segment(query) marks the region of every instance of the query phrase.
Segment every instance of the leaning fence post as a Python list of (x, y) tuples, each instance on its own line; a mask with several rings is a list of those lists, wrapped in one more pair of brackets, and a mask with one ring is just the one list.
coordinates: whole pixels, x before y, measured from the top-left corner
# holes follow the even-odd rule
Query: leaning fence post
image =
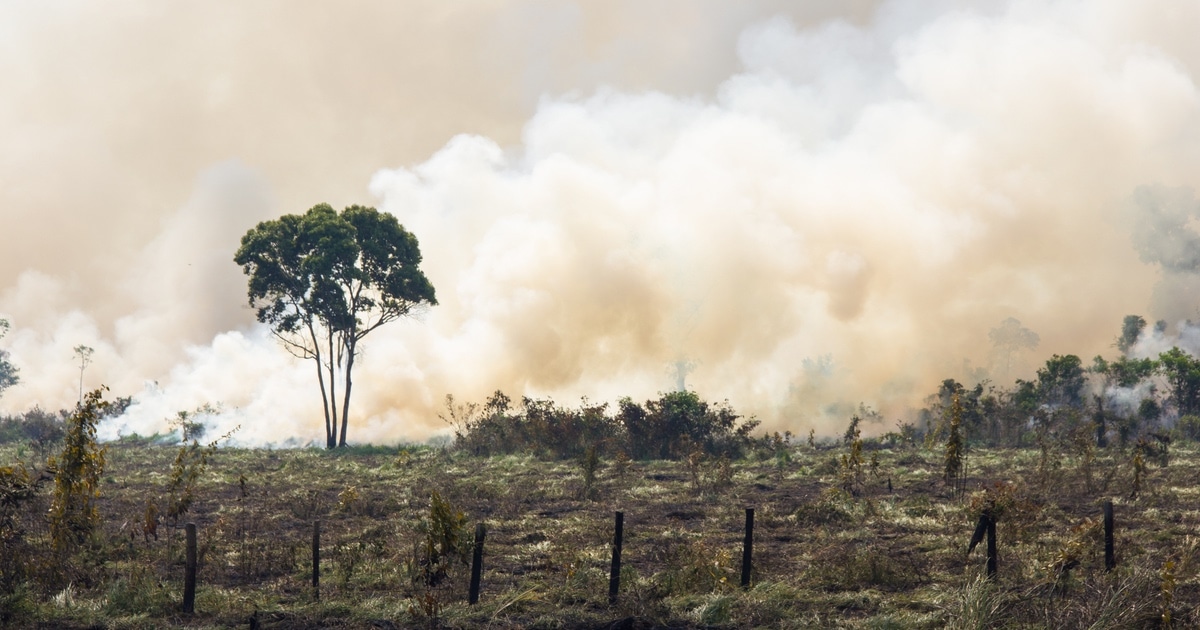
[(314, 599), (319, 599), (320, 565), (320, 520), (315, 520), (313, 524), (312, 545), (312, 586)]
[(1103, 510), (1105, 550), (1105, 563), (1106, 571), (1111, 571), (1115, 566), (1114, 541), (1113, 537), (1114, 527), (1113, 503), (1110, 499), (1104, 502)]
[(987, 574), (990, 579), (994, 579), (998, 571), (998, 563), (996, 539), (996, 524), (992, 513), (986, 513), (987, 525)]
[(476, 527), (474, 543), (469, 594), (469, 604), (473, 605), (477, 603), (479, 598), (482, 567), (483, 549), (486, 532), (486, 526), (482, 523), (478, 523)]
[(754, 516), (754, 508), (746, 508), (745, 513), (745, 533), (743, 547), (741, 583), (741, 588), (749, 588), (751, 581)]
[(986, 509), (981, 514), (969, 544), (967, 552), (968, 556), (979, 543), (983, 541), (986, 534), (987, 546), (987, 574), (989, 579), (993, 579), (997, 575), (998, 563), (995, 524), (995, 520), (991, 511)]
[(192, 614), (194, 610), (197, 564), (197, 542), (196, 525), (188, 522), (185, 527), (186, 535), (186, 552), (185, 579), (183, 599), (183, 613)]
[(612, 553), (612, 557), (609, 586), (609, 603), (612, 604), (616, 602), (619, 588), (620, 579), (621, 557), (623, 538), (623, 512), (617, 511), (615, 514), (615, 526)]

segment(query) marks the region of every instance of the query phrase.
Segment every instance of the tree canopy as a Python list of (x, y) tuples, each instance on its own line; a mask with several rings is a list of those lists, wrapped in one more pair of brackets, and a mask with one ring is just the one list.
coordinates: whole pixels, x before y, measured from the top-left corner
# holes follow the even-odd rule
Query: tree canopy
[(1128, 315), (1123, 319), (1121, 334), (1117, 337), (1116, 345), (1120, 352), (1127, 355), (1136, 343), (1145, 328), (1147, 324), (1146, 320), (1142, 317), (1138, 315)]
[(1056, 354), (1046, 361), (1045, 367), (1037, 370), (1037, 386), (1039, 395), (1042, 401), (1053, 406), (1061, 406), (1080, 407), (1083, 402), (1084, 387), (1086, 383), (1081, 359), (1075, 355), (1060, 356)]
[(1159, 357), (1159, 370), (1166, 376), (1170, 392), (1170, 398), (1180, 415), (1194, 415), (1200, 412), (1200, 360), (1174, 346), (1171, 350), (1161, 353)]
[[(0, 348), (0, 396), (5, 390), (19, 382), (18, 368), (10, 362), (8, 352)], [(4, 337), (9, 329), (9, 322), (4, 319), (0, 319), (0, 338)]]
[[(288, 215), (259, 224), (244, 235), (234, 259), (248, 277), (248, 299), (259, 321), (266, 324), (294, 356), (315, 360), (326, 422), (326, 447), (346, 445), (348, 413), (353, 382), (351, 376), (360, 341), (368, 334), (388, 322), (412, 314), (416, 307), (437, 304), (434, 288), (419, 267), (421, 256), (416, 237), (404, 229), (394, 216), (363, 206), (349, 206), (339, 213), (327, 204), (316, 205), (302, 215)], [(337, 387), (339, 377), (343, 384), (339, 422)]]

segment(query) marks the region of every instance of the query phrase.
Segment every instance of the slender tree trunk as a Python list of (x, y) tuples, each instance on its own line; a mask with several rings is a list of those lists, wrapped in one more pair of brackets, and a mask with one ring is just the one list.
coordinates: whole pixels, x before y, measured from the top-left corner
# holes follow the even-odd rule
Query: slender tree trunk
[(329, 373), (330, 389), (330, 404), (332, 416), (332, 430), (327, 437), (327, 449), (333, 449), (337, 445), (336, 441), (338, 429), (337, 403), (336, 388), (336, 378), (335, 363), (336, 359), (333, 349), (333, 334), (330, 330), (329, 339), (329, 360), (327, 365)]
[(314, 359), (317, 366), (318, 379), (321, 391), (326, 432), (327, 448), (332, 448), (333, 440), (333, 427), (331, 426), (330, 409), (330, 405), (324, 380), (323, 367), (318, 354)]
[(330, 401), (325, 385), (323, 371), (323, 367), (319, 350), (320, 344), (315, 332), (312, 328), (310, 321), (309, 326), (310, 339), (313, 341), (313, 358), (316, 364), (319, 384), (321, 392), (326, 432), (327, 448), (333, 448), (333, 440), (334, 432), (336, 427), (331, 423), (331, 417), (330, 410), (336, 405), (336, 401)]
[(351, 336), (348, 345), (345, 372), (345, 376), (343, 399), (342, 420), (339, 446), (346, 446), (348, 416), (352, 385), (351, 373), (354, 362), (355, 352), (355, 342)]

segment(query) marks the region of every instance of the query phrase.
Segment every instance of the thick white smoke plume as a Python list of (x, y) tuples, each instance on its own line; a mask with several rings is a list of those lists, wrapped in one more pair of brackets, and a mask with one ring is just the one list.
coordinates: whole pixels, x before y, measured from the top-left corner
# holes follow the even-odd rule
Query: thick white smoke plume
[[(672, 365), (691, 365), (686, 386), (763, 419), (769, 428), (830, 433), (845, 428), (835, 406), (865, 402), (897, 418), (949, 377), (966, 378), (967, 362), (987, 363), (990, 331), (1012, 316), (1040, 336), (1039, 354), (1110, 355), (1123, 315), (1142, 312), (1176, 321), (1196, 310), (1195, 292), (1151, 291), (1177, 274), (1146, 221), (1136, 190), (1147, 183), (1182, 191), (1200, 186), (1200, 46), (1188, 25), (1200, 24), (1200, 4), (1161, 2), (1032, 2), (984, 3), (893, 2), (842, 16), (739, 15), (745, 26), (725, 52), (737, 62), (718, 80), (683, 85), (656, 57), (668, 48), (617, 47), (590, 85), (563, 84), (553, 63), (556, 48), (575, 45), (553, 30), (580, 28), (600, 13), (508, 14), (514, 32), (534, 32), (546, 49), (499, 75), (541, 95), (517, 137), (461, 134), (415, 166), (381, 169), (370, 178), (369, 194), (418, 236), (440, 304), (418, 318), (378, 330), (364, 341), (349, 432), (352, 442), (421, 439), (443, 428), (436, 417), (445, 394), (479, 401), (495, 389), (560, 400), (644, 398), (677, 385)], [(220, 403), (215, 431), (240, 424), (243, 444), (319, 438), (321, 416), (312, 365), (288, 357), (247, 315), (242, 277), (230, 261), (240, 235), (257, 221), (325, 201), (372, 203), (370, 196), (300, 199), (252, 155), (229, 153), (200, 177), (190, 200), (134, 248), (109, 257), (92, 244), (80, 270), (40, 270), (41, 260), (2, 259), (15, 270), (11, 286), (0, 292), (0, 313), (14, 323), (6, 344), (24, 380), (0, 399), (3, 410), (68, 405), (77, 398), (79, 370), (70, 349), (81, 342), (97, 349), (84, 386), (103, 382), (137, 401), (107, 432), (157, 432), (174, 412)], [(338, 124), (385, 128), (394, 123), (386, 112), (363, 120), (345, 99), (329, 97)], [(385, 64), (355, 68), (395, 95)], [(729, 17), (714, 5), (702, 4), (697, 21)], [(616, 24), (639, 22), (638, 3), (626, 6)], [(482, 38), (495, 46), (518, 47), (522, 42)], [(208, 96), (228, 100), (228, 84)], [(643, 33), (636, 41), (667, 44)], [(623, 85), (621, 72), (641, 73)]]

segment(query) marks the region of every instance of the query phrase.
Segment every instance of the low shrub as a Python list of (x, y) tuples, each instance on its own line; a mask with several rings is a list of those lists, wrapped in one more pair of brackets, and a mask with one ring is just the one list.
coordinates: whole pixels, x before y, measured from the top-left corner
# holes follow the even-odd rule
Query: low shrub
[(825, 492), (815, 501), (802, 504), (793, 512), (797, 524), (809, 528), (813, 527), (848, 524), (854, 522), (854, 517), (845, 505), (851, 498), (839, 488), (831, 488)]
[(526, 453), (557, 459), (579, 459), (591, 448), (596, 448), (608, 454), (621, 439), (617, 422), (607, 414), (607, 405), (588, 405), (586, 399), (578, 410), (559, 406), (549, 399), (523, 398), (521, 404), (515, 408), (507, 396), (498, 391), (481, 408), (472, 404), (456, 406), (452, 397), (447, 397), (448, 414), (441, 417), (455, 428), (455, 448), (477, 456)]
[(65, 435), (66, 425), (63, 412), (54, 413), (35, 408), (23, 414), (0, 418), (0, 443), (16, 443), (27, 442), (31, 444), (42, 453), (46, 452), (51, 446), (61, 441)]
[(107, 588), (103, 609), (106, 614), (118, 617), (136, 615), (152, 615), (156, 617), (173, 612), (174, 602), (174, 593), (167, 589), (147, 567), (134, 564), (124, 573), (111, 582)]
[(609, 415), (608, 404), (590, 405), (585, 399), (577, 410), (561, 407), (549, 399), (523, 398), (519, 406), (513, 406), (511, 399), (497, 391), (484, 405), (456, 404), (453, 397), (447, 397), (447, 413), (441, 417), (455, 429), (455, 448), (479, 456), (525, 453), (556, 459), (582, 458), (591, 449), (596, 449), (598, 455), (613, 456), (622, 452), (635, 459), (684, 459), (696, 451), (715, 457), (740, 457), (759, 444), (749, 435), (759, 425), (756, 419), (743, 420), (727, 403), (709, 404), (693, 392), (673, 392), (640, 404), (626, 397), (620, 401), (615, 415)]
[(1181, 437), (1192, 442), (1200, 442), (1200, 416), (1192, 415), (1185, 415), (1179, 418), (1176, 427)]
[(690, 455), (692, 445), (709, 455), (739, 457), (753, 444), (750, 434), (759, 424), (755, 418), (739, 422), (740, 416), (726, 403), (714, 405), (702, 400), (695, 392), (671, 392), (640, 405), (627, 398), (621, 400), (617, 419), (625, 430), (631, 454), (635, 459), (679, 459)]
[(926, 561), (920, 552), (894, 540), (870, 540), (860, 541), (846, 540), (823, 547), (815, 553), (813, 563), (809, 570), (812, 578), (819, 584), (831, 590), (857, 590), (868, 587), (896, 591), (907, 589), (926, 580)]

